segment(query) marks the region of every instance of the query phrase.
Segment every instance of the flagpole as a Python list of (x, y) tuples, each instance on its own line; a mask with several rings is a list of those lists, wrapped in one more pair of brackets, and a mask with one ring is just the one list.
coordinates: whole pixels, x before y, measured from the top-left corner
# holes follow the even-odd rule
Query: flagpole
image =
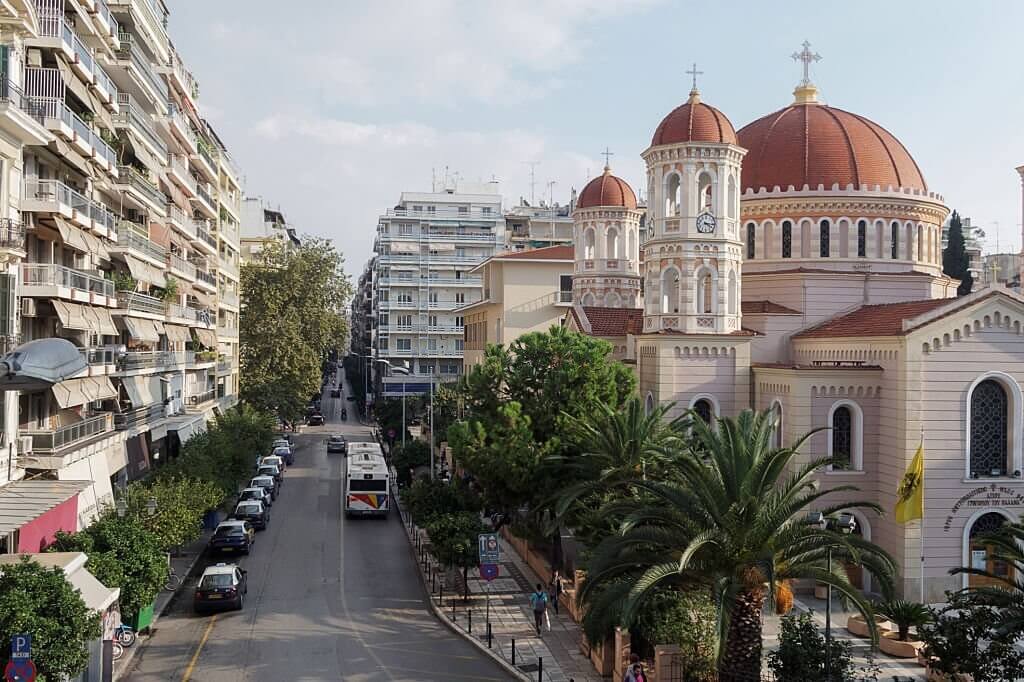
[(920, 398), (919, 407), (919, 449), (922, 453), (921, 464), (921, 503), (920, 536), (919, 546), (920, 552), (920, 589), (919, 602), (925, 604), (925, 515), (924, 511), (925, 507), (924, 470), (923, 439), (923, 416), (924, 412), (923, 399), (923, 382), (919, 380), (919, 394)]

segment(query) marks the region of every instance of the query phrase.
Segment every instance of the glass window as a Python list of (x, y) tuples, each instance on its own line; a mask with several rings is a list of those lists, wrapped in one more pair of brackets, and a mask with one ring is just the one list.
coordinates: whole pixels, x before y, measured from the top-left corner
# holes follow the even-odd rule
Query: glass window
[(1008, 413), (1008, 397), (1002, 385), (997, 380), (989, 379), (978, 384), (972, 392), (970, 406), (970, 444), (969, 463), (971, 475), (979, 477), (1003, 476), (1007, 474)]
[(755, 223), (748, 223), (747, 227), (746, 244), (746, 256), (748, 260), (754, 260), (756, 251), (755, 236)]
[(789, 220), (782, 223), (782, 258), (791, 258), (792, 248), (792, 224)]
[(714, 416), (714, 412), (713, 407), (710, 401), (706, 399), (700, 399), (694, 403), (693, 410), (706, 424), (710, 424)]
[(898, 259), (899, 255), (899, 225), (897, 222), (893, 222), (891, 226), (891, 259)]
[(386, 492), (387, 488), (387, 480), (365, 480), (353, 479), (349, 481), (349, 490), (353, 492)]
[(841, 406), (833, 411), (831, 428), (833, 468), (843, 470), (851, 468), (852, 456), (852, 414), (850, 408), (846, 406)]
[(825, 258), (830, 257), (830, 224), (828, 220), (822, 220), (819, 227), (820, 257)]
[(861, 220), (858, 222), (857, 233), (857, 256), (862, 258), (866, 256), (866, 234), (867, 224), (865, 220)]

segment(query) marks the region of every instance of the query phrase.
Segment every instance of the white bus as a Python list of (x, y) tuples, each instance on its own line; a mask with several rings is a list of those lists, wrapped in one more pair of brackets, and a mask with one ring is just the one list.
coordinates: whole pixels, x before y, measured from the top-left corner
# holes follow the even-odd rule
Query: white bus
[(382, 455), (372, 452), (352, 452), (351, 447), (358, 444), (351, 444), (347, 459), (344, 507), (347, 516), (362, 515), (374, 515), (387, 516), (390, 505), (390, 476), (388, 467)]
[(383, 458), (383, 453), (379, 444), (375, 442), (349, 442), (347, 448), (346, 456), (350, 456), (356, 454), (371, 454)]

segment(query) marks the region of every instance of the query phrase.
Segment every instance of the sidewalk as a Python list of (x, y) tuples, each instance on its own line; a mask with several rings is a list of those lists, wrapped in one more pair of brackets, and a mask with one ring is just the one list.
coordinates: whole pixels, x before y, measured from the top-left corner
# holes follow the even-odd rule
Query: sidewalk
[[(540, 637), (536, 633), (529, 597), (538, 582), (547, 587), (547, 580), (540, 580), (505, 541), (501, 540), (502, 561), (499, 565), (499, 576), (489, 584), (481, 579), (476, 568), (469, 571), (469, 601), (463, 602), (462, 597), (464, 585), (459, 570), (456, 595), (444, 586), (445, 568), (438, 566), (425, 550), (426, 534), (422, 529), (410, 525), (408, 516), (403, 513), (403, 522), (435, 614), (447, 625), (459, 633), (523, 680), (542, 680), (550, 682), (596, 682), (604, 680), (578, 649), (582, 632), (563, 608), (561, 615), (549, 610), (551, 629), (543, 628)], [(489, 618), (491, 629), (491, 641), (488, 649), (487, 623)]]
[(140, 634), (136, 642), (133, 646), (125, 648), (124, 655), (118, 660), (114, 662), (114, 679), (118, 679), (129, 671), (135, 657), (141, 648), (147, 645), (149, 640), (156, 631), (156, 625), (160, 617), (167, 609), (174, 598), (194, 586), (194, 581), (189, 579), (190, 573), (202, 556), (213, 532), (204, 529), (198, 539), (186, 546), (175, 556), (171, 556), (171, 564), (176, 574), (182, 578), (182, 583), (174, 593), (163, 589), (155, 598), (153, 619), (149, 627), (149, 635)]

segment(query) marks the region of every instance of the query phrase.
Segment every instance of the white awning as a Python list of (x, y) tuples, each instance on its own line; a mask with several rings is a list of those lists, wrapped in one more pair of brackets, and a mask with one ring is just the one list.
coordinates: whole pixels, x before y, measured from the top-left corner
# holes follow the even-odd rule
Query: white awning
[(391, 243), (391, 252), (393, 253), (397, 252), (406, 253), (418, 253), (421, 251), (419, 243), (413, 242), (407, 242), (397, 241)]
[(94, 308), (89, 309), (96, 318), (97, 322), (97, 329), (100, 334), (118, 336), (119, 332), (115, 325), (111, 314), (109, 310), (105, 308)]
[(120, 317), (120, 322), (124, 327), (130, 337), (140, 342), (155, 344), (159, 342), (159, 333), (153, 321), (145, 319), (126, 317)]
[(454, 252), (456, 250), (456, 246), (454, 242), (443, 242), (440, 241), (436, 242), (432, 242), (430, 245), (430, 251), (450, 251)]
[(205, 347), (212, 349), (216, 347), (217, 343), (215, 333), (211, 330), (199, 328), (194, 329), (195, 336), (199, 343)]
[(83, 253), (87, 253), (91, 252), (90, 243), (86, 238), (86, 234), (79, 228), (68, 224), (61, 216), (53, 215), (52, 217), (63, 242), (65, 246), (76, 250)]
[(124, 254), (125, 259), (131, 274), (134, 279), (152, 284), (159, 287), (166, 287), (166, 277), (162, 271), (128, 254)]
[(53, 299), (51, 302), (63, 327), (67, 329), (81, 331), (90, 331), (94, 325), (93, 320), (85, 311), (84, 307), (80, 305)]
[(110, 254), (106, 245), (103, 240), (87, 232), (81, 232), (81, 236), (85, 241), (89, 249), (89, 252), (95, 254), (98, 258), (110, 261)]
[(187, 343), (192, 341), (192, 339), (188, 328), (183, 326), (168, 324), (164, 323), (164, 332), (167, 337), (169, 342), (178, 342)]
[(162, 402), (163, 398), (160, 379), (155, 376), (145, 376), (123, 377), (121, 381), (128, 394), (132, 407), (137, 408)]
[(54, 385), (51, 390), (56, 401), (62, 409), (66, 409), (101, 400), (114, 398), (118, 394), (107, 377), (87, 377), (78, 379), (71, 379)]

